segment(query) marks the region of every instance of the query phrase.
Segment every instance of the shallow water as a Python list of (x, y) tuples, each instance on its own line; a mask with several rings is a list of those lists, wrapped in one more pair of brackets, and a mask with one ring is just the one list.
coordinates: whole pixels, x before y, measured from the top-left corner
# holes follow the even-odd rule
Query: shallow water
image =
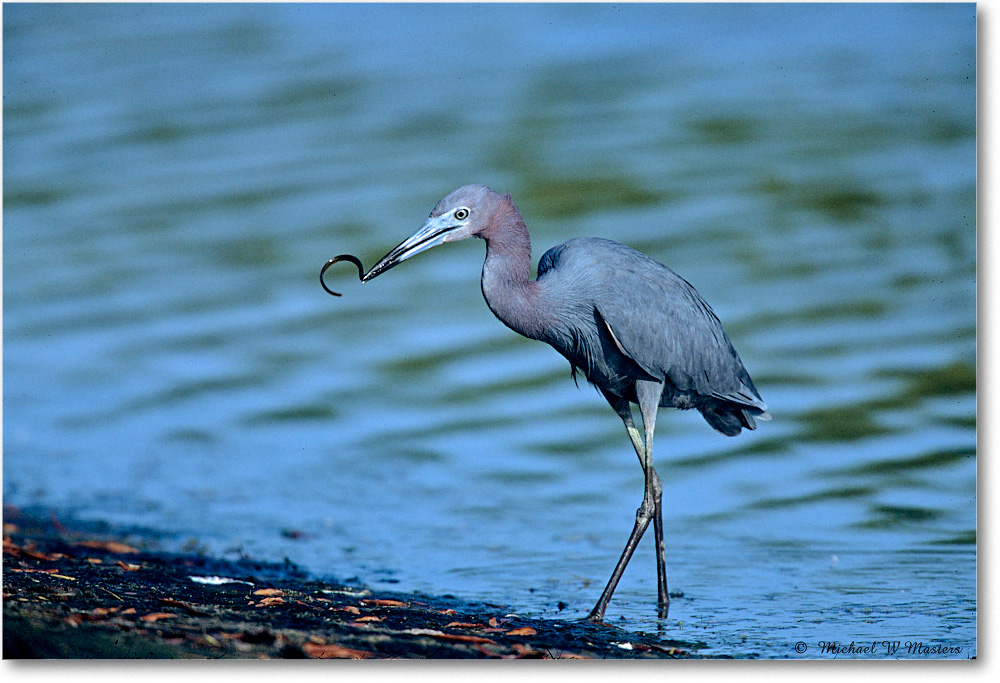
[(515, 336), (493, 318), (478, 292), (483, 245), (475, 240), (426, 253), (362, 288), (349, 265), (329, 274), (342, 299), (326, 296), (315, 277), (326, 258), (351, 251), (370, 264), (420, 225), (440, 195), (470, 181), (511, 191), (532, 230), (536, 260), (546, 248), (579, 234), (609, 237), (641, 249), (680, 272), (712, 302), (775, 418), (734, 440), (715, 434), (697, 414), (660, 411), (656, 466), (664, 479), (672, 603), (670, 619), (657, 623), (652, 543), (644, 539), (607, 613), (631, 628), (705, 642), (711, 652), (824, 658), (819, 642), (868, 642), (915, 642), (976, 654), (975, 5), (807, 6), (41, 6), (4, 6), (4, 500), (168, 531), (178, 546), (192, 538), (212, 552), (290, 559), (320, 573), (504, 604), (524, 615), (576, 617), (590, 609), (621, 551), (642, 494), (641, 473), (620, 422), (590, 386), (573, 387), (566, 362), (548, 347)]

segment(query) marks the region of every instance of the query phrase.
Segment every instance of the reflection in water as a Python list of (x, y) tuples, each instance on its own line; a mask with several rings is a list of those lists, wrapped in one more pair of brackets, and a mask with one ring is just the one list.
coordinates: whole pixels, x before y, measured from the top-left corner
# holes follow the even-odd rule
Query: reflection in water
[[(43, 504), (199, 539), (215, 551), (291, 559), (319, 572), (507, 604), (521, 613), (580, 617), (592, 604), (632, 523), (642, 477), (618, 420), (589, 387), (573, 388), (566, 363), (549, 349), (519, 338), (494, 320), (477, 290), (483, 246), (465, 242), (422, 255), (365, 287), (348, 272), (329, 272), (336, 301), (318, 288), (315, 271), (332, 255), (351, 251), (368, 264), (422, 224), (428, 205), (450, 188), (476, 181), (511, 191), (532, 232), (535, 256), (572, 236), (604, 236), (636, 247), (678, 271), (714, 304), (776, 419), (735, 440), (718, 438), (694, 414), (662, 411), (656, 461), (664, 480), (671, 588), (680, 591), (665, 630), (722, 651), (790, 657), (796, 640), (880, 638), (891, 632), (976, 651), (975, 6), (280, 6), (10, 5), (4, 13), (4, 501)], [(642, 543), (608, 613), (637, 628), (656, 629), (654, 556)], [(438, 39), (444, 19), (453, 28), (445, 45)]]

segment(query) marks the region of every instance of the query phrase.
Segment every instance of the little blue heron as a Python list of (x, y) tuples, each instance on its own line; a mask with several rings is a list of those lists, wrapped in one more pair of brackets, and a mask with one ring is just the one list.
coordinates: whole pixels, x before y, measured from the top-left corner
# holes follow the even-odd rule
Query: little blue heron
[[(498, 319), (517, 333), (549, 344), (569, 361), (574, 375), (578, 369), (596, 386), (622, 420), (644, 471), (644, 496), (626, 546), (600, 598), (587, 619), (600, 622), (624, 570), (649, 523), (653, 522), (656, 547), (658, 607), (660, 617), (666, 617), (669, 603), (661, 506), (662, 482), (653, 467), (652, 448), (658, 406), (699, 410), (711, 427), (729, 437), (756, 427), (755, 418), (771, 419), (766, 406), (713, 310), (690, 284), (667, 267), (631, 248), (607, 239), (576, 238), (554, 247), (541, 256), (535, 281), (531, 279), (531, 250), (528, 230), (509, 194), (502, 195), (480, 184), (461, 187), (440, 200), (421, 229), (397, 246), (361, 277), (364, 283), (419, 253), (444, 243), (478, 236), (487, 243), (481, 283), (484, 299)], [(641, 435), (633, 420), (631, 404), (637, 403), (645, 432)]]

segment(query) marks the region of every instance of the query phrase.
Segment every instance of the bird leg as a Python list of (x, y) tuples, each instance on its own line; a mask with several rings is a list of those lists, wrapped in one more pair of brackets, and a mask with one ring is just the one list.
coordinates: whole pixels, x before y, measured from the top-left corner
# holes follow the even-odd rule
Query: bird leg
[(645, 433), (645, 447), (641, 460), (646, 479), (646, 490), (653, 492), (653, 520), (657, 570), (658, 616), (665, 619), (668, 615), (669, 598), (665, 560), (665, 547), (662, 514), (662, 488), (661, 481), (653, 466), (653, 441), (657, 411), (664, 386), (663, 382), (637, 380), (635, 384), (637, 397)]
[(652, 485), (654, 496), (654, 514), (653, 518), (654, 536), (656, 550), (658, 598), (658, 616), (665, 619), (668, 615), (669, 599), (665, 561), (665, 547), (662, 516), (662, 488), (660, 478), (651, 465), (647, 470), (653, 481)]
[(589, 621), (598, 622), (602, 620), (611, 597), (638, 543), (654, 515), (654, 506), (650, 490), (648, 486), (642, 503), (637, 511), (635, 524), (627, 543), (610, 579), (598, 601), (587, 617)]
[(634, 423), (629, 402), (620, 397), (605, 393), (607, 399), (623, 422), (638, 456), (644, 472), (644, 498), (636, 514), (636, 521), (628, 541), (607, 585), (597, 603), (586, 619), (599, 622), (603, 617), (613, 593), (634, 551), (650, 522), (654, 521), (654, 533), (656, 541), (658, 597), (658, 613), (661, 618), (667, 617), (669, 598), (667, 590), (661, 507), (662, 491), (661, 481), (652, 465), (652, 442), (657, 403), (662, 392), (662, 383), (643, 382), (642, 391), (638, 381), (636, 386), (646, 434), (645, 443)]

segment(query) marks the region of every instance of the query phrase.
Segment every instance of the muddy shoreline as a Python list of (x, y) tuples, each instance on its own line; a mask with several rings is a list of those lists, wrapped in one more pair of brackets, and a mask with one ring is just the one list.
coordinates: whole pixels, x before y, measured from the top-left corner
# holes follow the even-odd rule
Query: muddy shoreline
[(3, 553), (3, 655), (4, 659), (39, 658), (267, 659), (284, 658), (408, 659), (510, 658), (677, 659), (704, 658), (698, 652), (705, 644), (664, 639), (652, 634), (626, 631), (610, 624), (522, 618), (501, 605), (463, 603), (449, 598), (387, 591), (317, 579), (290, 564), (221, 560), (201, 555), (145, 551), (126, 534), (5, 507)]

